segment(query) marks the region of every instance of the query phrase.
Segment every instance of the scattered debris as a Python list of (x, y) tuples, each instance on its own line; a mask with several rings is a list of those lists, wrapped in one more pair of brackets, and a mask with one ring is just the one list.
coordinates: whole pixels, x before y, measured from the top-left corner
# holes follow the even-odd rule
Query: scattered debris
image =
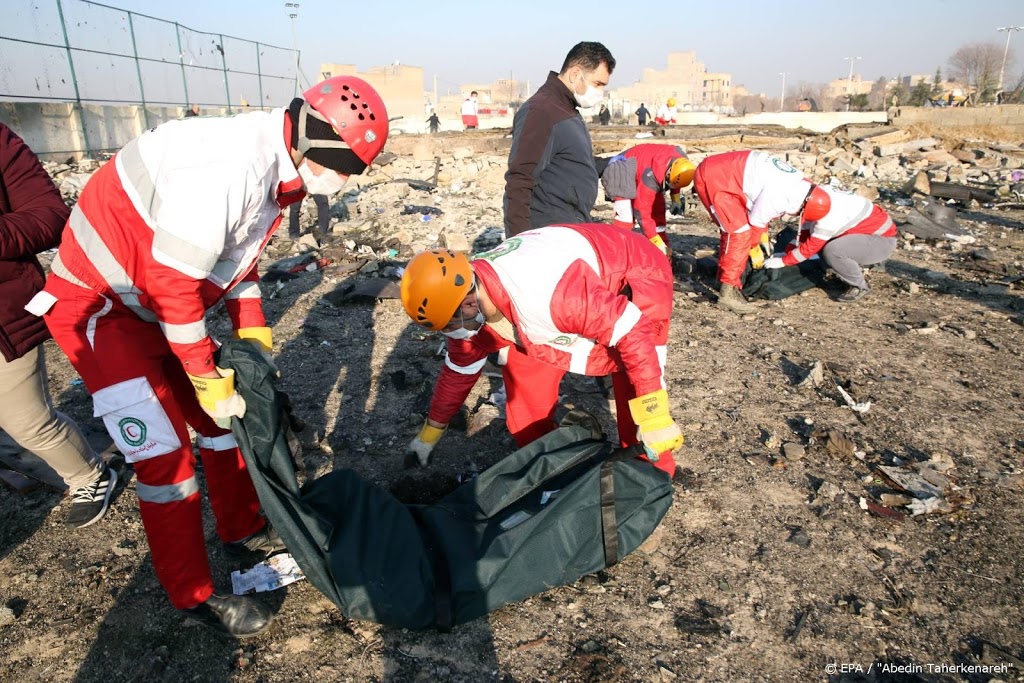
[(856, 402), (842, 386), (837, 383), (835, 385), (849, 408), (855, 412), (863, 414), (869, 411), (872, 404), (872, 401), (860, 402)]
[(804, 377), (796, 386), (799, 388), (818, 387), (824, 382), (824, 364), (820, 361), (815, 361)]

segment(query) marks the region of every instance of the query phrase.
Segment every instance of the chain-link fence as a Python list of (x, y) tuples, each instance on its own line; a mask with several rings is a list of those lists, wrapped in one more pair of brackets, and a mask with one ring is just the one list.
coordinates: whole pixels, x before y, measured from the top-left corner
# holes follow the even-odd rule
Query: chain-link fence
[(221, 34), (198, 31), (170, 21), (85, 0), (40, 0), (14, 3), (4, 10), (0, 31), (0, 100), (74, 102), (80, 117), (83, 104), (140, 104), (147, 118), (146, 105), (186, 107), (196, 103), (202, 108), (226, 108), (229, 114), (247, 106), (261, 109), (288, 104), (295, 90), (297, 54), (288, 49)]

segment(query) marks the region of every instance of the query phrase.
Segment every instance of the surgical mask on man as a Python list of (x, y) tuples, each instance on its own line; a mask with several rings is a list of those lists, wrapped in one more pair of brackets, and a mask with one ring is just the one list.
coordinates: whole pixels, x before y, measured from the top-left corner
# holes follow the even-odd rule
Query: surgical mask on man
[(576, 92), (574, 84), (573, 94), (578, 104), (583, 108), (592, 108), (601, 102), (604, 97), (603, 89), (599, 89), (587, 82), (585, 77), (581, 71), (581, 76), (583, 81), (586, 86), (586, 90), (582, 95)]
[(473, 337), (478, 334), (485, 320), (484, 315), (479, 311), (473, 320), (477, 325), (477, 329), (468, 329), (464, 326), (452, 331), (442, 331), (442, 334), (447, 337), (453, 339), (468, 339)]
[(298, 167), (298, 171), (308, 194), (330, 196), (341, 190), (346, 183), (346, 179), (331, 169), (324, 168), (318, 176), (314, 174), (307, 161), (303, 160)]

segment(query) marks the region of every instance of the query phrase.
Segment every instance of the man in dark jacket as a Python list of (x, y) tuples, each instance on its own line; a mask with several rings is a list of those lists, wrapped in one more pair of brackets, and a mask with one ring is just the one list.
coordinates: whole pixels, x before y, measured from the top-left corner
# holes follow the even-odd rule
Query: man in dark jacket
[(4, 124), (0, 123), (0, 428), (21, 445), (47, 462), (64, 480), (71, 492), (72, 504), (65, 525), (77, 528), (89, 526), (104, 516), (118, 476), (90, 446), (75, 423), (66, 416), (55, 411), (48, 393), (44, 354), (41, 345), (50, 335), (43, 321), (23, 308), (44, 285), (44, 273), (34, 254), (57, 246), (69, 211), (49, 176), (28, 146)]
[(570, 50), (559, 73), (550, 72), (546, 81), (515, 114), (503, 205), (506, 236), (512, 236), (529, 229), (556, 224), (589, 222), (591, 210), (597, 198), (599, 177), (603, 164), (595, 159), (589, 132), (576, 107), (588, 109), (599, 105), (616, 62), (608, 49), (599, 42), (580, 42)]
[(642, 126), (646, 125), (650, 113), (642, 102), (640, 106), (635, 113), (638, 118), (638, 124)]

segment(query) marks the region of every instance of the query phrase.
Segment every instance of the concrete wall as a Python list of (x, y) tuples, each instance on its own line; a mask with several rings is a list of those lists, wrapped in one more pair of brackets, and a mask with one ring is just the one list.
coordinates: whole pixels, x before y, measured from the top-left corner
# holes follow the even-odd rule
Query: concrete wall
[(906, 127), (915, 124), (926, 124), (951, 128), (982, 126), (1000, 127), (1019, 134), (1024, 133), (1024, 105), (1001, 105), (997, 106), (939, 108), (931, 107), (899, 107), (899, 116), (893, 118), (892, 123), (899, 127)]
[(885, 112), (764, 112), (739, 116), (711, 113), (681, 113), (677, 112), (676, 117), (677, 124), (685, 126), (713, 126), (717, 125), (730, 126), (765, 125), (780, 126), (787, 129), (802, 129), (819, 133), (827, 133), (840, 126), (851, 123), (885, 123), (887, 119)]
[[(72, 103), (8, 102), (0, 102), (0, 120), (21, 136), (39, 157), (48, 160), (63, 160), (70, 157), (81, 159), (86, 149), (86, 138), (92, 154), (102, 151), (115, 151), (150, 127), (182, 117), (185, 107), (146, 107), (144, 112), (142, 105), (83, 105), (81, 117)], [(203, 109), (202, 115), (222, 115), (227, 113), (226, 109)], [(239, 108), (232, 108), (237, 113)]]

